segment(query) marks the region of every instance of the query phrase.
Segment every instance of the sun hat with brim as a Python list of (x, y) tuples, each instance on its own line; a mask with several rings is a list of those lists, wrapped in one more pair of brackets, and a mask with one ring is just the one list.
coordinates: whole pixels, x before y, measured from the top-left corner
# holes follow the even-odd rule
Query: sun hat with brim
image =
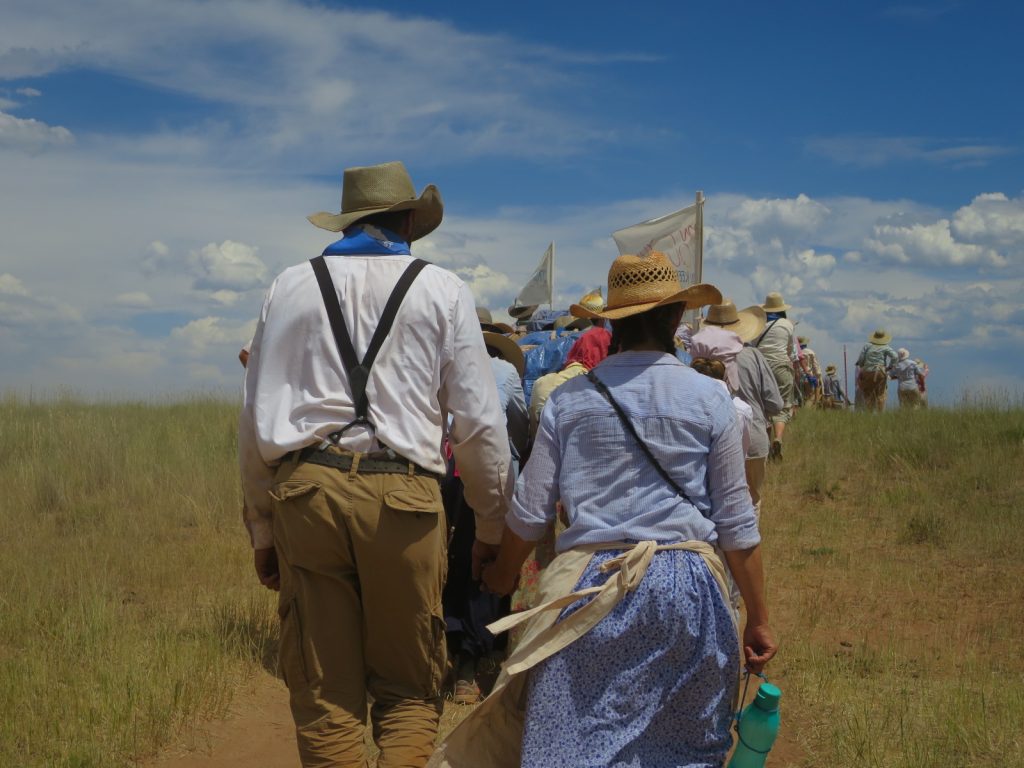
[(872, 335), (868, 337), (868, 341), (872, 344), (877, 345), (886, 345), (891, 341), (892, 337), (891, 334), (880, 328), (874, 331)]
[(312, 224), (328, 231), (339, 232), (373, 214), (414, 210), (416, 214), (410, 241), (420, 239), (436, 229), (443, 217), (443, 203), (437, 187), (429, 184), (418, 197), (410, 177), (403, 163), (396, 161), (373, 166), (347, 168), (344, 172), (341, 211), (336, 214), (325, 212), (314, 213), (307, 217)]
[(828, 374), (832, 374), (837, 372), (836, 366), (831, 364), (827, 366), (826, 367), (825, 372)]
[(536, 311), (539, 307), (539, 305), (512, 305), (507, 310), (509, 315), (513, 318), (518, 321), (524, 322), (530, 318)]
[(483, 335), (486, 346), (495, 350), (500, 358), (512, 364), (516, 369), (521, 380), (525, 371), (525, 357), (523, 351), (517, 343), (502, 334), (484, 331)]
[(604, 311), (594, 311), (575, 303), (570, 308), (571, 314), (578, 318), (617, 320), (670, 304), (684, 303), (691, 309), (710, 304), (721, 304), (722, 298), (717, 288), (708, 284), (699, 284), (683, 289), (676, 270), (665, 254), (654, 250), (646, 257), (627, 254), (615, 259), (608, 273), (608, 296)]
[(760, 306), (754, 305), (741, 310), (737, 310), (734, 303), (727, 298), (723, 303), (710, 306), (704, 322), (710, 325), (715, 325), (736, 333), (744, 343), (757, 337), (764, 329), (767, 323), (766, 314)]
[(767, 313), (787, 311), (792, 308), (791, 305), (786, 304), (781, 293), (777, 292), (771, 292), (766, 297), (766, 302), (760, 306)]

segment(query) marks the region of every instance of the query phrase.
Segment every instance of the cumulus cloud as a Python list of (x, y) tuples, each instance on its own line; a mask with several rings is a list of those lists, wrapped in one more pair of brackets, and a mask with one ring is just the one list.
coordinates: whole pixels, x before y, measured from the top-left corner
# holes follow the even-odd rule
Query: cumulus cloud
[(9, 148), (35, 155), (50, 149), (65, 147), (74, 143), (74, 135), (62, 126), (52, 126), (32, 118), (22, 119), (0, 111), (0, 148)]
[(1005, 267), (1008, 263), (1007, 258), (993, 249), (976, 244), (959, 242), (953, 237), (949, 219), (944, 218), (929, 224), (912, 224), (908, 226), (881, 224), (874, 226), (874, 235), (865, 239), (865, 248), (882, 258), (904, 264), (957, 267)]
[(229, 345), (240, 348), (252, 338), (257, 321), (233, 322), (220, 317), (208, 316), (191, 321), (183, 326), (174, 328), (170, 334), (172, 342), (185, 354), (192, 357), (201, 357), (214, 348)]
[(257, 255), (259, 248), (234, 241), (226, 240), (219, 244), (209, 243), (198, 251), (192, 253), (190, 259), (196, 271), (195, 287), (199, 289), (238, 291), (244, 291), (265, 286), (268, 274), (267, 267)]
[(21, 280), (14, 276), (8, 273), (4, 273), (0, 275), (0, 294), (5, 294), (15, 296), (27, 296), (30, 295)]
[(486, 264), (480, 264), (470, 267), (455, 267), (454, 272), (468, 284), (478, 304), (487, 307), (491, 301), (498, 298), (505, 298), (518, 287), (511, 280), (506, 274), (495, 270)]
[(727, 220), (734, 225), (755, 231), (766, 229), (782, 229), (807, 232), (813, 231), (820, 227), (830, 212), (828, 207), (804, 194), (799, 194), (796, 198), (782, 199), (747, 199), (742, 201), (728, 213)]
[(35, 88), (29, 87), (23, 87), (21, 88), (17, 88), (15, 92), (20, 95), (31, 98), (42, 96), (42, 92)]
[(115, 303), (121, 306), (131, 308), (149, 308), (154, 304), (153, 299), (145, 291), (133, 291), (119, 294), (114, 299)]
[(1024, 197), (1011, 199), (1002, 193), (980, 194), (968, 205), (957, 210), (952, 219), (951, 230), (956, 237), (965, 242), (994, 245), (1011, 248), (1019, 257), (1024, 253)]

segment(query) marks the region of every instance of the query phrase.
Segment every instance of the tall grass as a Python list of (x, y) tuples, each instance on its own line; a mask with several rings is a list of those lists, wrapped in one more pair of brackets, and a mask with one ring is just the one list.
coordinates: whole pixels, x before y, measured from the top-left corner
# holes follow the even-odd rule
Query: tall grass
[(786, 693), (784, 718), (805, 755), (794, 765), (905, 768), (1024, 765), (1024, 745), (1019, 724), (1024, 718), (1024, 659), (1020, 654), (1024, 606), (1024, 411), (966, 400), (953, 410), (902, 411), (875, 415), (801, 410), (787, 435), (786, 460), (770, 474), (762, 518), (775, 624), (783, 638), (781, 655), (771, 671)]
[(251, 577), (247, 539), (239, 521), (240, 502), (235, 455), (235, 406), (203, 400), (160, 406), (141, 404), (81, 405), (67, 399), (47, 404), (25, 404), (10, 397), (0, 404), (0, 684), (0, 766), (121, 767), (165, 742), (191, 720), (223, 713), (235, 686), (270, 655), (274, 636), (272, 602)]
[[(801, 410), (787, 434), (785, 460), (770, 468), (762, 515), (771, 608), (783, 648), (768, 672), (783, 690), (783, 736), (798, 756), (777, 749), (771, 765), (899, 768), (1024, 766), (1024, 656), (1020, 654), (1024, 607), (1024, 410), (967, 400), (954, 409), (869, 415)], [(276, 638), (272, 596), (257, 585), (239, 515), (234, 405), (202, 398), (179, 404), (82, 404), (66, 399), (41, 405), (10, 398), (0, 402), (0, 761), (0, 765), (99, 768), (132, 764), (195, 723), (224, 714), (233, 691), (262, 666), (272, 669)]]

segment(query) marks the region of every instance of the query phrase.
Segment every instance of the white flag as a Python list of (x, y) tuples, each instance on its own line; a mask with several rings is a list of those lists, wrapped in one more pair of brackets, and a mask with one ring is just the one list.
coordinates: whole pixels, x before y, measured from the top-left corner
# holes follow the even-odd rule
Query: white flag
[(552, 242), (548, 247), (537, 268), (516, 299), (516, 305), (525, 306), (552, 302), (552, 277), (554, 250), (554, 246)]
[(677, 269), (681, 283), (686, 287), (699, 281), (701, 276), (702, 232), (700, 205), (696, 204), (679, 211), (612, 232), (620, 254), (648, 255), (652, 251), (664, 252)]

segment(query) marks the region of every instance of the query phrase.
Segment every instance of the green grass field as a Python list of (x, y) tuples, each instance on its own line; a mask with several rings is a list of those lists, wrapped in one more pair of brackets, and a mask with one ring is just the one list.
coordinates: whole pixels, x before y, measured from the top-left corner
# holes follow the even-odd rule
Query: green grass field
[[(974, 402), (957, 409), (869, 415), (801, 411), (787, 436), (785, 461), (770, 470), (762, 519), (773, 621), (783, 647), (768, 673), (783, 689), (784, 743), (768, 765), (914, 767), (1024, 765), (1024, 662), (1021, 658), (1024, 593), (1024, 410)], [(68, 400), (37, 404), (9, 398), (0, 404), (0, 667), (0, 766), (130, 766), (198, 723), (223, 715), (234, 692), (262, 666), (272, 666), (275, 638), (273, 597), (256, 584), (240, 513), (235, 451), (236, 405), (202, 399), (170, 404), (83, 404)]]

